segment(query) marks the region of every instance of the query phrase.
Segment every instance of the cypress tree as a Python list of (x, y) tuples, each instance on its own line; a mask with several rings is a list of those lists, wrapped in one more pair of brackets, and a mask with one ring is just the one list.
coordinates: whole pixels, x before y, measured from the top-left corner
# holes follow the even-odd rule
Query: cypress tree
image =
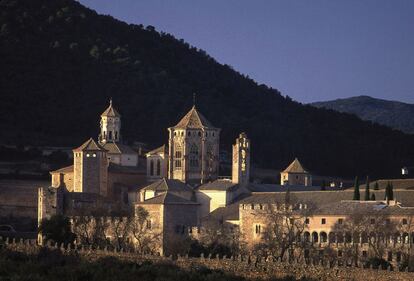
[(355, 177), (354, 190), (353, 200), (360, 200), (360, 196), (359, 183), (358, 177), (359, 176)]
[(374, 190), (379, 190), (379, 185), (377, 180), (374, 185)]
[(366, 181), (365, 196), (364, 200), (367, 201), (371, 200), (370, 199), (370, 183), (369, 178), (367, 175)]
[(392, 183), (388, 182), (386, 186), (385, 195), (385, 199), (388, 200), (392, 200), (394, 199), (393, 192), (393, 187)]
[(391, 181), (390, 185), (390, 189), (389, 194), (390, 192), (389, 200), (394, 200), (393, 189), (393, 185)]
[(375, 193), (372, 193), (371, 196), (371, 201), (376, 201)]

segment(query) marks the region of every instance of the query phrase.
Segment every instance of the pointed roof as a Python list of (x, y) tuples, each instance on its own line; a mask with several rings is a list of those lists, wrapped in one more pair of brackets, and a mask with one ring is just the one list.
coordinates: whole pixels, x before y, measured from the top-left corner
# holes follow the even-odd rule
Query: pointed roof
[(110, 104), (106, 110), (101, 114), (101, 117), (119, 117), (121, 116), (118, 112), (113, 106), (112, 103), (112, 99), (110, 99)]
[(107, 150), (109, 154), (137, 154), (137, 152), (135, 151), (130, 147), (126, 145), (113, 142), (107, 142), (101, 146)]
[(103, 147), (93, 140), (93, 138), (91, 138), (77, 148), (73, 150), (74, 152), (85, 151), (106, 151)]
[(193, 190), (191, 187), (184, 183), (178, 180), (162, 178), (162, 179), (156, 181), (145, 187), (143, 190), (150, 190), (159, 192), (166, 191), (187, 191), (192, 192)]
[(149, 199), (144, 201), (145, 202), (140, 202), (140, 204), (154, 204), (173, 205), (178, 205), (176, 204), (183, 205), (198, 205), (200, 204), (194, 201), (188, 200), (182, 197), (167, 191), (167, 192), (161, 194)]
[(304, 169), (304, 168), (300, 162), (296, 157), (294, 160), (282, 173), (309, 173), (308, 171)]
[(159, 153), (162, 153), (167, 154), (167, 148), (165, 144), (163, 145), (162, 146), (150, 151), (147, 153), (146, 154), (147, 156), (151, 155), (155, 155)]
[(190, 128), (194, 129), (201, 128), (215, 128), (202, 114), (198, 112), (195, 106), (193, 106), (189, 112), (178, 122), (179, 123), (172, 128), (178, 128), (185, 129)]

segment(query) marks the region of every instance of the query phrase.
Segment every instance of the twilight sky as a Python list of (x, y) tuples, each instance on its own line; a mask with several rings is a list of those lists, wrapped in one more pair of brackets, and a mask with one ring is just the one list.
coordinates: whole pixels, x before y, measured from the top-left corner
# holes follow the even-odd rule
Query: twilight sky
[(363, 95), (414, 103), (414, 1), (410, 0), (283, 0), (274, 1), (256, 0), (210, 0), (206, 1), (190, 0), (169, 1), (153, 0), (80, 0), (80, 2), (102, 14), (109, 14), (118, 19), (131, 23), (155, 26), (156, 30), (171, 33), (176, 37), (204, 50), (221, 63), (226, 63), (257, 81), (278, 89), (285, 95), (301, 102), (308, 102)]

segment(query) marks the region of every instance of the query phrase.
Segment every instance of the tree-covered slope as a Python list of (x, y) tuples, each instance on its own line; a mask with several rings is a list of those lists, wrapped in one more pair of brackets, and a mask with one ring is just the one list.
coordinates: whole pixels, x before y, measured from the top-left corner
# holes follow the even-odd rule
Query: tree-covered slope
[(401, 165), (414, 165), (414, 137), (368, 122), (364, 122), (351, 115), (302, 105), (282, 96), (278, 91), (256, 83), (227, 66), (219, 63), (205, 53), (170, 35), (157, 33), (153, 28), (126, 24), (108, 16), (102, 16), (74, 1), (64, 0), (0, 0), (0, 130), (3, 141), (31, 144), (69, 145), (76, 146), (89, 137), (98, 135), (99, 115), (107, 106), (110, 96), (122, 115), (122, 132), (125, 140), (140, 140), (156, 146), (166, 142), (166, 128), (176, 123), (191, 106), (193, 92), (197, 92), (197, 108), (216, 126), (222, 128), (222, 147), (230, 151), (230, 146), (239, 132), (246, 131), (251, 139), (253, 161), (262, 167), (283, 168), (297, 155), (310, 171), (322, 174), (348, 176), (359, 174), (388, 176), (397, 174)]
[(354, 97), (329, 101), (312, 103), (313, 106), (320, 108), (325, 108), (348, 113), (354, 114), (364, 120), (368, 120), (400, 130), (404, 132), (414, 134), (414, 104), (409, 104), (396, 101), (383, 100), (366, 96), (358, 96)]

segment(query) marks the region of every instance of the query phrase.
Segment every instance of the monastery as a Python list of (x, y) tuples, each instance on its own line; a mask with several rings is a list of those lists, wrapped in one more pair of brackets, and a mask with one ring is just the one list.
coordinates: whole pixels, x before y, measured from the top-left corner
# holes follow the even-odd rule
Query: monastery
[[(302, 221), (303, 228), (294, 240), (306, 244), (305, 251), (323, 251), (327, 245), (335, 245), (339, 257), (347, 249), (347, 243), (358, 244), (360, 255), (367, 257), (370, 253), (370, 239), (375, 239), (387, 246), (383, 254), (390, 261), (400, 262), (414, 242), (414, 226), (411, 222), (414, 214), (414, 190), (410, 190), (410, 185), (399, 189), (398, 182), (404, 187), (404, 181), (395, 181), (394, 199), (384, 198), (384, 183), (380, 183), (380, 190), (371, 190), (378, 200), (368, 201), (353, 201), (353, 190), (334, 188), (322, 191), (320, 187), (312, 185), (312, 176), (296, 158), (280, 175), (280, 185), (252, 183), (250, 176), (250, 153), (252, 144), (246, 133), (241, 133), (234, 141), (232, 149), (232, 160), (231, 177), (222, 177), (219, 173), (219, 159), (220, 129), (212, 124), (193, 106), (179, 122), (168, 129), (168, 139), (164, 145), (146, 153), (146, 164), (139, 160), (137, 152), (122, 142), (121, 125), (121, 116), (111, 101), (110, 106), (101, 114), (100, 131), (97, 141), (92, 138), (73, 150), (73, 165), (51, 172), (52, 180), (50, 187), (40, 187), (38, 193), (38, 223), (56, 214), (62, 214), (69, 217), (88, 216), (91, 209), (122, 210), (133, 213), (142, 208), (149, 213), (146, 230), (160, 233), (157, 251), (162, 254), (172, 254), (178, 242), (186, 238), (198, 239), (201, 231), (213, 223), (227, 226), (241, 234), (249, 250), (255, 249), (266, 240), (265, 233), (277, 221), (275, 213), (291, 214), (288, 222), (277, 222), (282, 225)], [(372, 226), (379, 230), (380, 216), (387, 216), (386, 223), (393, 223), (398, 231), (391, 233), (352, 233), (341, 227), (347, 219), (359, 213), (363, 215)]]

